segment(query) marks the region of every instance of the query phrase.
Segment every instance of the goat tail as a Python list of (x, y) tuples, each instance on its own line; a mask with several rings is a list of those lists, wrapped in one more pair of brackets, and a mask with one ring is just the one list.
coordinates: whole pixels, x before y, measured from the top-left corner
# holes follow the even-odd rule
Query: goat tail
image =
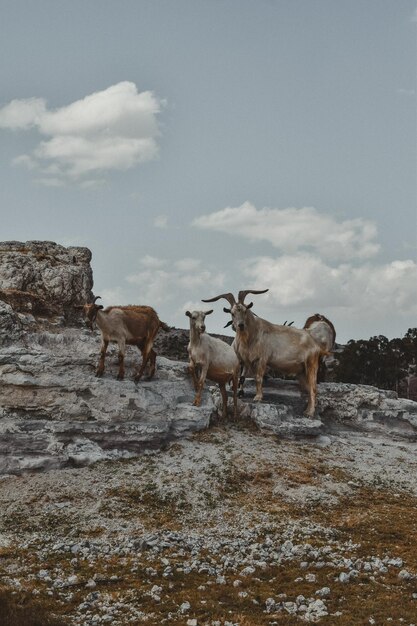
[(168, 332), (170, 331), (170, 327), (167, 324), (160, 320), (159, 323), (159, 328), (160, 328), (166, 332)]

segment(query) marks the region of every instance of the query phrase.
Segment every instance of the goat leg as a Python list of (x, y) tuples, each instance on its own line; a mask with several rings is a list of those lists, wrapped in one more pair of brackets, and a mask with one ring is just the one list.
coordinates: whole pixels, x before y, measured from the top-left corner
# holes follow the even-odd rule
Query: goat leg
[(233, 396), (233, 400), (234, 412), (233, 414), (234, 420), (237, 420), (237, 399), (238, 393), (237, 395), (238, 387), (238, 372), (236, 372), (232, 380)]
[(245, 369), (242, 363), (240, 370), (240, 375), (238, 383), (239, 387), (238, 393), (238, 397), (244, 397), (245, 393), (243, 388), (245, 380)]
[(101, 348), (100, 353), (100, 357), (98, 365), (96, 369), (96, 377), (100, 377), (103, 375), (105, 364), (105, 358), (109, 342), (108, 341), (103, 339)]
[(118, 380), (123, 380), (124, 378), (125, 371), (124, 367), (125, 349), (125, 342), (124, 340), (120, 340), (118, 341), (119, 349), (119, 353), (118, 357), (119, 365), (119, 369), (117, 377)]
[(227, 419), (227, 395), (226, 388), (224, 383), (219, 383), (219, 386), (222, 398), (222, 417), (224, 420)]
[(196, 395), (193, 403), (195, 407), (196, 406), (200, 406), (201, 404), (201, 400), (202, 392), (206, 378), (207, 373), (208, 369), (208, 364), (207, 366), (203, 366), (201, 367), (201, 371), (197, 384)]
[(318, 357), (315, 355), (307, 361), (306, 367), (306, 371), (307, 385), (309, 394), (308, 403), (304, 414), (308, 417), (314, 418), (316, 400), (317, 386), (317, 375), (319, 362)]
[(142, 362), (140, 367), (137, 373), (134, 378), (134, 381), (137, 382), (140, 380), (143, 374), (149, 358), (150, 353), (152, 349), (152, 345), (150, 346), (146, 346), (141, 350), (142, 352)]
[(123, 380), (124, 378), (125, 371), (124, 366), (124, 354), (121, 352), (120, 351), (118, 357), (119, 365), (119, 369), (117, 377), (117, 380)]
[(263, 378), (266, 368), (266, 364), (259, 362), (256, 370), (255, 380), (256, 384), (256, 394), (253, 401), (261, 402), (263, 398)]
[(149, 372), (147, 376), (147, 380), (151, 380), (153, 377), (155, 373), (156, 367), (156, 355), (155, 350), (151, 349), (149, 357), (149, 366), (150, 364)]

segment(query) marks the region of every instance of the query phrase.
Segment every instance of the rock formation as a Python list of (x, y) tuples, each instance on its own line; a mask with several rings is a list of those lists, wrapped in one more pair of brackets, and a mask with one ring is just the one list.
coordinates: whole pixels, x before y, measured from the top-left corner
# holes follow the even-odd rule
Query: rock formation
[[(104, 377), (98, 380), (94, 374), (100, 346), (100, 335), (73, 324), (79, 320), (73, 307), (92, 298), (91, 252), (85, 248), (65, 248), (49, 242), (0, 243), (0, 473), (17, 473), (25, 470), (88, 464), (99, 459), (133, 456), (150, 447), (160, 447), (178, 437), (183, 437), (209, 426), (211, 420), (217, 419), (220, 395), (216, 387), (207, 384), (202, 406), (198, 408), (192, 405), (194, 393), (184, 361), (170, 360), (166, 356), (184, 359), (188, 332), (175, 329), (159, 337), (156, 346), (158, 354), (156, 378), (152, 381), (142, 380), (136, 386), (131, 378), (140, 358), (139, 351), (130, 347), (127, 352), (125, 381), (116, 381), (117, 356), (115, 348), (111, 348)], [(240, 419), (252, 419), (258, 427), (283, 437), (304, 437), (325, 439), (323, 435), (343, 429), (365, 430), (413, 441), (417, 439), (417, 403), (397, 399), (395, 393), (364, 386), (330, 383), (319, 385), (317, 418), (313, 420), (302, 417), (304, 405), (296, 382), (270, 378), (266, 384), (264, 402), (257, 404), (250, 401), (254, 394), (253, 382), (249, 381), (245, 399), (239, 403)]]
[(65, 320), (73, 320), (73, 305), (84, 303), (92, 297), (93, 282), (91, 264), (91, 253), (89, 249), (80, 247), (65, 247), (52, 242), (30, 241), (25, 243), (12, 241), (14, 242), (0, 242), (0, 300), (10, 305), (16, 313), (21, 315), (23, 322), (32, 321), (31, 315), (48, 316), (63, 316)]

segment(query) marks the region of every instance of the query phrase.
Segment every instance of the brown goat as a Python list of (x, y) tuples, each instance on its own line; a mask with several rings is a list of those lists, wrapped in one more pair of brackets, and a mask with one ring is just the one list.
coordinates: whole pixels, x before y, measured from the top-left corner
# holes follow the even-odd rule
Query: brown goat
[(109, 342), (117, 342), (119, 347), (119, 370), (117, 378), (123, 380), (125, 371), (124, 367), (125, 349), (126, 345), (135, 345), (142, 353), (142, 363), (134, 378), (135, 383), (141, 378), (148, 362), (150, 366), (149, 379), (155, 374), (156, 354), (153, 348), (153, 341), (160, 327), (166, 332), (170, 329), (164, 322), (160, 321), (156, 312), (151, 306), (111, 306), (104, 309), (102, 305), (95, 304), (99, 296), (92, 303), (84, 305), (83, 311), (87, 326), (92, 330), (95, 322), (102, 333), (102, 342), (99, 361), (96, 371), (96, 376), (101, 377), (104, 371), (105, 358)]

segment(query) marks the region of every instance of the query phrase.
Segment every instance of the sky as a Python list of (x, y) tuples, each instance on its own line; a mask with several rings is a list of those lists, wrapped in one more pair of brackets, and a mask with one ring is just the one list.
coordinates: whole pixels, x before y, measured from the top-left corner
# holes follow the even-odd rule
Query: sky
[[(403, 336), (408, 328), (417, 326), (417, 121), (416, 104), (417, 52), (417, 2), (413, 0), (150, 0), (0, 0), (0, 240), (49, 240), (65, 245), (87, 246), (93, 253), (94, 293), (101, 296), (104, 305), (143, 304), (154, 306), (163, 322), (187, 328), (186, 310), (209, 308), (200, 299), (245, 289), (269, 289), (267, 294), (250, 296), (257, 314), (277, 324), (289, 320), (301, 328), (309, 315), (320, 312), (333, 321), (339, 342), (382, 334), (389, 338)], [(207, 322), (207, 331), (221, 332), (229, 318), (219, 300)]]

